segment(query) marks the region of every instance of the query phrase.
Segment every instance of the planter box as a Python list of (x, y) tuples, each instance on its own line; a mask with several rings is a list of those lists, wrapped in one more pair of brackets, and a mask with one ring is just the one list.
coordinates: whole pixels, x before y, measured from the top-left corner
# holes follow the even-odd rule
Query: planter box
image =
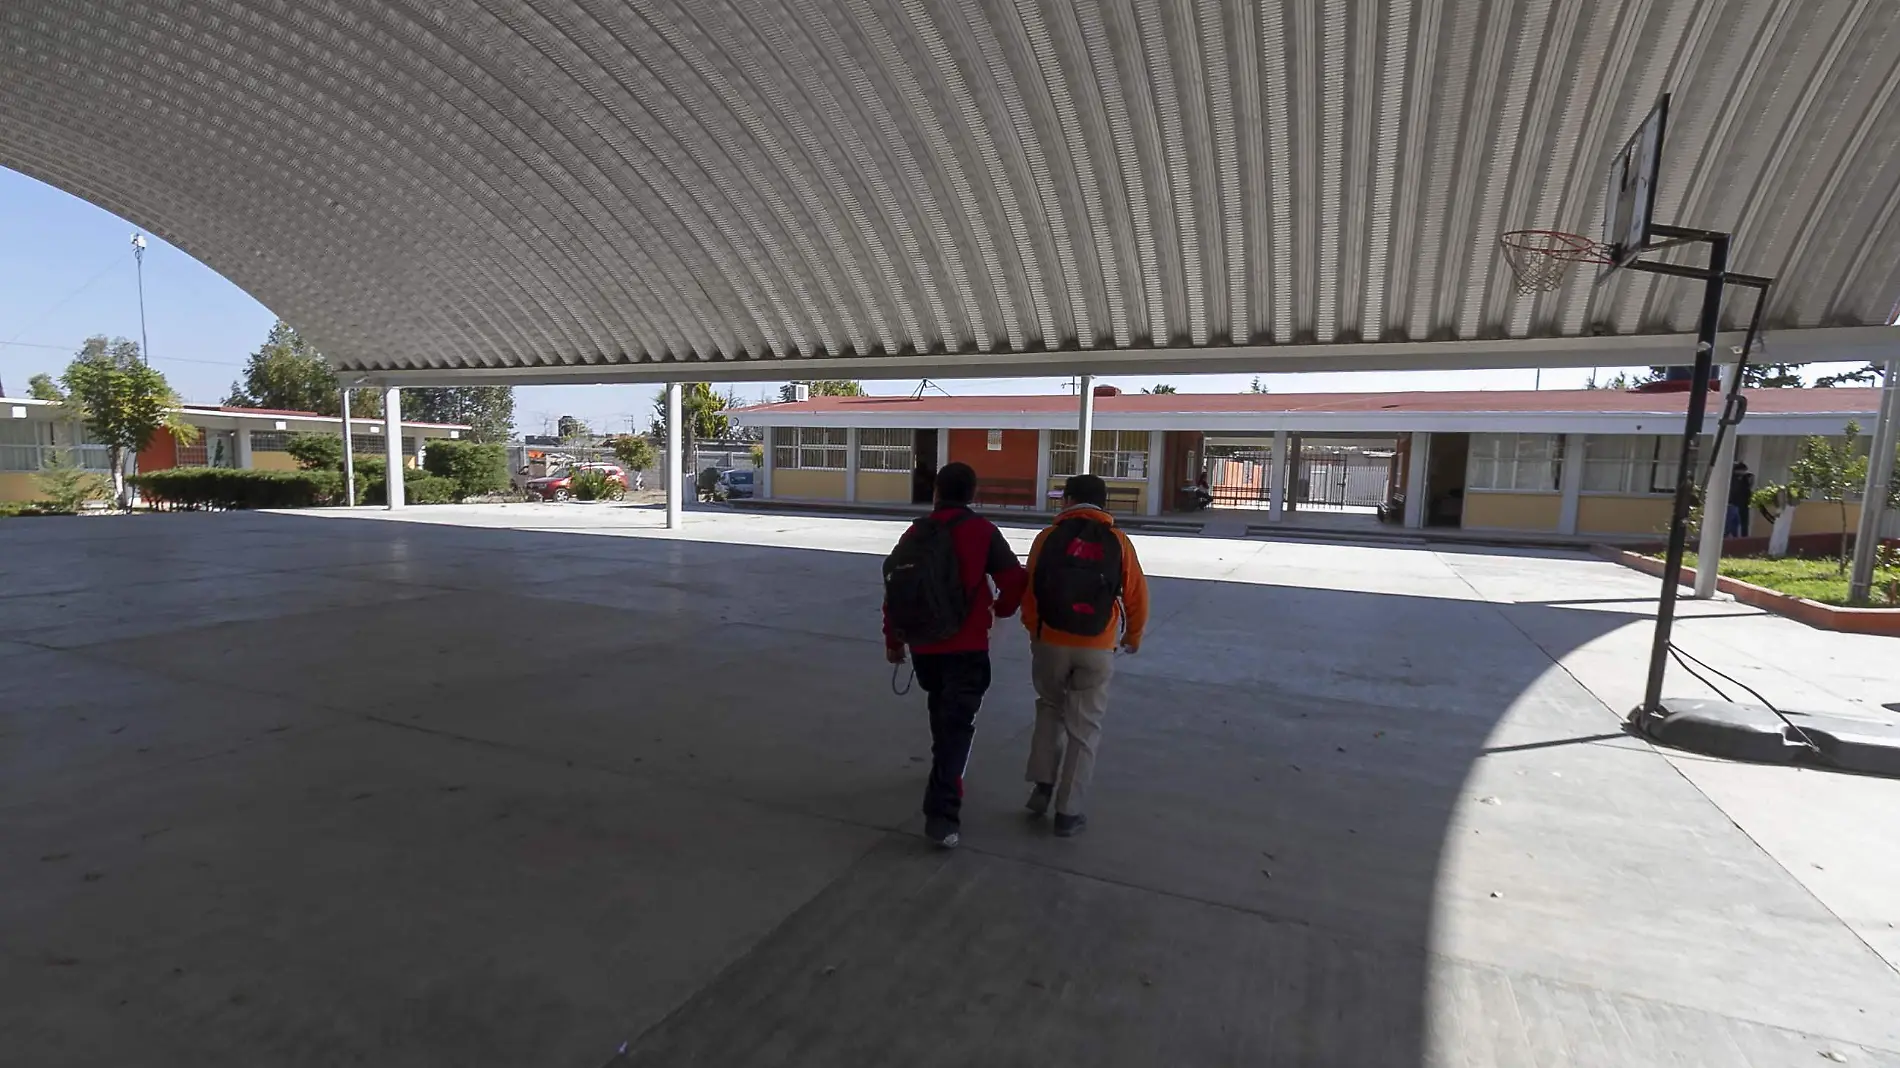
[[(1717, 580), (1718, 589), (1733, 596), (1738, 602), (1765, 609), (1819, 629), (1900, 638), (1900, 608), (1835, 607), (1720, 575)], [(1663, 576), (1665, 563), (1644, 554), (1598, 545), (1594, 551), (1602, 557), (1654, 576)], [(1684, 586), (1693, 586), (1696, 576), (1694, 568), (1679, 568), (1678, 583)]]

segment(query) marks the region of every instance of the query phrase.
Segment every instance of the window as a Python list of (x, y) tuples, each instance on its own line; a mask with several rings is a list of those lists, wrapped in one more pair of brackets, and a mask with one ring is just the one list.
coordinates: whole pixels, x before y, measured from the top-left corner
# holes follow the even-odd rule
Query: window
[(1472, 434), (1470, 440), (1470, 454), (1466, 488), (1473, 490), (1540, 492), (1555, 492), (1560, 489), (1564, 438), (1560, 435), (1536, 434)]
[(1583, 491), (1593, 493), (1641, 495), (1646, 494), (1670, 494), (1674, 492), (1681, 439), (1654, 435), (1592, 435), (1585, 438)]
[(844, 470), (847, 464), (848, 431), (842, 428), (800, 427), (776, 429), (774, 439), (774, 465), (780, 469)]
[(289, 440), (291, 436), (289, 432), (275, 431), (254, 431), (251, 436), (251, 447), (253, 452), (267, 451), (272, 452), (282, 452), (287, 451)]
[(914, 431), (893, 429), (866, 429), (859, 432), (859, 468), (865, 471), (885, 471), (908, 472), (914, 468)]
[[(1090, 463), (1091, 472), (1104, 478), (1121, 479), (1146, 479), (1149, 435), (1146, 431), (1095, 431), (1091, 442)], [(1058, 477), (1076, 474), (1077, 431), (1054, 431), (1051, 438), (1051, 474)]]
[(40, 448), (42, 436), (39, 429), (43, 424), (34, 421), (5, 419), (0, 421), (0, 471), (27, 472), (40, 470), (42, 465)]

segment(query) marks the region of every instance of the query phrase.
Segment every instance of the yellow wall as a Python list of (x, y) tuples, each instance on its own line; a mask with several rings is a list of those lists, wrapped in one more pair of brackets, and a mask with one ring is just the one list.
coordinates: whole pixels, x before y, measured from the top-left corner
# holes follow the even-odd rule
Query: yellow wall
[[(859, 470), (857, 489), (859, 502), (886, 503), (911, 503), (913, 490), (913, 475), (909, 472), (873, 471)], [(777, 478), (779, 474), (775, 473), (774, 490), (778, 491)]]
[(1586, 495), (1580, 497), (1578, 513), (1578, 533), (1586, 534), (1664, 535), (1668, 530), (1674, 497), (1665, 495)]
[(846, 494), (846, 472), (838, 470), (774, 469), (772, 477), (773, 498), (831, 501), (844, 501)]
[(1561, 496), (1557, 494), (1504, 493), (1468, 491), (1463, 501), (1462, 526), (1467, 529), (1488, 529), (1534, 531), (1556, 531), (1560, 526), (1562, 506)]
[(14, 502), (19, 501), (36, 501), (42, 499), (44, 495), (37, 482), (37, 475), (27, 472), (0, 472), (0, 501)]
[[(1820, 534), (1839, 534), (1842, 530), (1841, 507), (1839, 503), (1814, 501), (1802, 504), (1797, 508), (1791, 533), (1795, 535)], [(1851, 533), (1855, 531), (1859, 520), (1860, 504), (1851, 502), (1846, 505), (1846, 530)], [(1752, 532), (1758, 534), (1765, 534), (1764, 525), (1757, 516)]]
[(299, 467), (296, 460), (289, 452), (271, 451), (253, 451), (251, 459), (253, 469), (274, 471), (285, 470), (295, 470)]
[[(1147, 485), (1146, 480), (1122, 479), (1104, 479), (1113, 497), (1117, 490), (1124, 492), (1130, 488), (1138, 491), (1135, 505), (1132, 511), (1121, 505), (1121, 514), (1136, 515), (1146, 515)], [(1048, 485), (1051, 491), (1061, 491), (1064, 487), (1066, 478), (1053, 478)], [(1059, 505), (1057, 499), (1051, 498), (1046, 503), (1049, 510), (1054, 511)]]

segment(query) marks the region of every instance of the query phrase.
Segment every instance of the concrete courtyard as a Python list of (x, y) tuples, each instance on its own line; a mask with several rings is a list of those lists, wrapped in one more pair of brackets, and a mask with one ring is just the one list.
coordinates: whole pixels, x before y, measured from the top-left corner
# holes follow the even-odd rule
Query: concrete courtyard
[[(1022, 630), (1006, 622), (969, 777), (964, 849), (933, 853), (916, 833), (928, 737), (920, 695), (893, 697), (877, 634), (877, 559), (902, 529), (895, 521), (702, 512), (672, 536), (651, 509), (525, 504), (306, 514), (185, 515), (0, 522), (0, 1062), (15, 1065), (973, 1066), (1900, 1065), (1900, 782), (1726, 763), (1662, 752), (1617, 731), (1639, 694), (1655, 581), (1579, 554), (1138, 535), (1156, 606), (1147, 648), (1120, 662), (1086, 837), (1059, 841), (1020, 814), (1030, 701)], [(1900, 642), (1826, 634), (1728, 602), (1690, 605), (1677, 637), (1686, 649), (1792, 707), (1868, 713), (1900, 698)]]

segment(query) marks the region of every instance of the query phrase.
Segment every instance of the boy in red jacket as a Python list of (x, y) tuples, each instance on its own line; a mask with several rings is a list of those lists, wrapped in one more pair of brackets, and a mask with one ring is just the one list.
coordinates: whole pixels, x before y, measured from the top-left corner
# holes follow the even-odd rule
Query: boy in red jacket
[[(927, 523), (913, 524), (898, 544), (929, 533), (931, 523), (948, 532), (967, 609), (960, 629), (946, 639), (912, 645), (917, 680), (926, 692), (933, 740), (932, 764), (923, 799), (927, 838), (947, 849), (959, 844), (962, 780), (971, 749), (975, 719), (991, 679), (989, 636), (992, 620), (1016, 613), (1028, 582), (1026, 572), (995, 525), (970, 511), (976, 488), (976, 472), (964, 463), (949, 463), (938, 472), (935, 482), (935, 506)], [(887, 661), (898, 665), (906, 658), (906, 642), (893, 631), (888, 603), (884, 621)]]

